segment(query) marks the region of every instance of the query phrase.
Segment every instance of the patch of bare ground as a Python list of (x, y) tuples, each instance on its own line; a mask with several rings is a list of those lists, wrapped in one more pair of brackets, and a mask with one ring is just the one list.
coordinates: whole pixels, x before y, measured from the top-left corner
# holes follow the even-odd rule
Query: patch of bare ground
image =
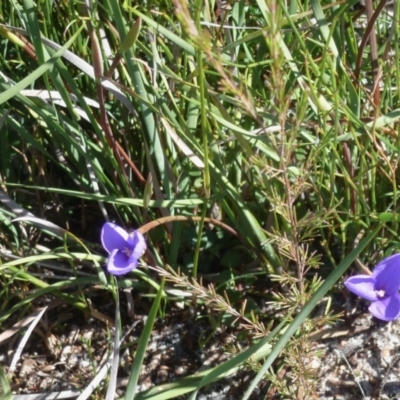
[(346, 324), (338, 325), (326, 339), (319, 339), (324, 343), (326, 351), (319, 373), (318, 399), (323, 400), (400, 400), (400, 321), (395, 321), (388, 323), (377, 320), (369, 314), (362, 314), (355, 319), (350, 326)]
[[(62, 304), (54, 303), (45, 314), (29, 338), (16, 365), (12, 375), (11, 385), (15, 400), (38, 400), (42, 394), (47, 398), (76, 398), (89, 384), (109, 358), (112, 350), (114, 335), (113, 328), (101, 321)], [(162, 319), (157, 320), (149, 343), (139, 383), (139, 390), (143, 391), (160, 384), (173, 382), (178, 379), (217, 365), (228, 359), (229, 350), (237, 343), (238, 339), (234, 330), (221, 327), (212, 332), (207, 317), (177, 308), (172, 310)], [(121, 346), (116, 397), (124, 395), (135, 351), (146, 320), (151, 303), (138, 297), (134, 299), (136, 305), (133, 317), (128, 316), (125, 304), (122, 311), (124, 323), (123, 332), (126, 336)], [(246, 389), (255, 372), (244, 369), (234, 376), (221, 380), (199, 391), (198, 399), (237, 399)], [(17, 350), (24, 331), (21, 331), (0, 342), (0, 353), (1, 361), (7, 373)], [(114, 311), (113, 298), (104, 293), (99, 311), (112, 318)], [(101, 386), (99, 391), (95, 391), (91, 398), (102, 399), (106, 390)], [(263, 399), (261, 386), (250, 399), (254, 400)], [(3, 333), (17, 321), (8, 320), (3, 329)], [(48, 297), (47, 306), (56, 300)], [(183, 395), (178, 399), (187, 399), (189, 395)], [(35, 393), (39, 397), (32, 397)]]

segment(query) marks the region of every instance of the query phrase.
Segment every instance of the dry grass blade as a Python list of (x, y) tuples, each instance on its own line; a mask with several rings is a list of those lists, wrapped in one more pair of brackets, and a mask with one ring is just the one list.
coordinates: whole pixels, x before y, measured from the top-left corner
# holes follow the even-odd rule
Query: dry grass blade
[(25, 209), (13, 200), (4, 192), (0, 189), (0, 202), (2, 203), (8, 208), (17, 216), (21, 216), (35, 218), (35, 216), (31, 213)]
[(92, 394), (99, 386), (102, 381), (106, 378), (108, 370), (109, 370), (112, 364), (113, 354), (112, 356), (112, 353), (110, 357), (97, 374), (92, 380), (86, 387), (76, 400), (87, 400)]
[(75, 399), (79, 396), (80, 392), (75, 390), (65, 390), (67, 391), (53, 392), (46, 392), (34, 394), (16, 395), (13, 396), (13, 400), (54, 400), (71, 399)]
[(160, 119), (166, 130), (166, 131), (173, 140), (178, 147), (189, 159), (194, 165), (200, 169), (204, 169), (204, 163), (199, 157), (195, 155), (191, 149), (182, 141), (165, 118), (161, 117)]
[(29, 327), (23, 336), (14, 355), (8, 371), (8, 375), (10, 378), (13, 374), (16, 367), (17, 363), (20, 359), (21, 354), (33, 331), (47, 309), (47, 307), (44, 307), (33, 320)]
[(41, 309), (32, 313), (16, 323), (10, 328), (6, 330), (0, 334), (0, 345), (7, 341), (8, 339), (18, 332), (23, 328), (28, 325), (36, 319), (42, 313), (43, 309)]
[(115, 392), (117, 384), (118, 372), (119, 364), (120, 356), (119, 358), (120, 346), (121, 343), (120, 338), (120, 328), (121, 324), (120, 315), (120, 308), (119, 293), (117, 292), (115, 296), (115, 316), (116, 314), (114, 329), (114, 338), (113, 353), (109, 381), (107, 392), (105, 400), (112, 400), (115, 396)]
[[(94, 68), (88, 63), (67, 49), (63, 54), (62, 57), (69, 61), (83, 72), (93, 79), (95, 78)], [(126, 96), (112, 83), (104, 77), (101, 81), (101, 85), (107, 90), (111, 93), (122, 102), (134, 116), (136, 112), (132, 104)], [(44, 44), (57, 51), (63, 47), (62, 46), (42, 36), (42, 40)], [(13, 27), (8, 25), (0, 24), (0, 26), (4, 26), (11, 30), (14, 30), (26, 36), (26, 32), (24, 29)]]

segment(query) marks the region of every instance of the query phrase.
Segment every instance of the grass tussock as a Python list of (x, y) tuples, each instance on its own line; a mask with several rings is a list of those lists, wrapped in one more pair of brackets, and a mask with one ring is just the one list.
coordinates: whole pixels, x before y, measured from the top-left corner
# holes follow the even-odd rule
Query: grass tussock
[[(257, 386), (266, 399), (312, 399), (319, 385), (316, 370), (324, 355), (312, 337), (345, 317), (345, 294), (341, 281), (350, 265), (374, 265), (385, 256), (398, 251), (399, 67), (399, 3), (383, 9), (373, 21), (358, 9), (358, 2), (290, 1), (146, 1), (52, 2), (24, 0), (0, 4), (0, 203), (0, 297), (1, 349), (13, 338), (25, 339), (26, 355), (41, 350), (49, 366), (59, 362), (62, 353), (49, 343), (53, 334), (72, 327), (56, 318), (58, 314), (71, 313), (76, 321), (96, 320), (106, 337), (102, 343), (105, 357), (89, 356), (92, 372), (73, 386), (93, 398), (112, 398), (116, 393), (126, 399), (195, 398), (197, 392), (217, 381), (249, 371), (249, 377), (234, 396), (248, 400)], [(235, 336), (235, 345), (221, 343), (227, 358), (196, 373), (168, 378), (166, 382), (141, 387), (157, 323), (177, 315), (193, 324), (205, 324), (205, 333), (194, 344), (202, 352), (221, 331)], [(107, 220), (131, 230), (143, 228), (148, 246), (138, 268), (118, 279), (105, 271), (106, 253), (100, 245), (100, 230)], [(3, 397), (24, 390), (17, 368), (21, 354), (15, 345), (0, 369)], [(140, 333), (129, 340), (139, 314), (144, 316)], [(40, 337), (47, 349), (32, 346), (34, 337)], [(123, 390), (117, 387), (117, 378), (127, 379)], [(83, 348), (91, 349), (84, 336)]]

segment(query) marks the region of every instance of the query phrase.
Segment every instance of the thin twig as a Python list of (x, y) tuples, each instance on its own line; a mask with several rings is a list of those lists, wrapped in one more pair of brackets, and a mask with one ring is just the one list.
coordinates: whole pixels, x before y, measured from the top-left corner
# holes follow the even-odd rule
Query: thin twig
[(369, 39), (371, 51), (371, 59), (373, 83), (373, 101), (377, 110), (380, 102), (379, 78), (378, 57), (376, 33), (374, 25), (386, 3), (388, 0), (381, 0), (374, 12), (373, 7), (373, 0), (366, 0), (366, 10), (368, 23), (365, 32), (358, 50), (355, 72), (354, 73), (356, 82), (359, 83), (360, 73), (363, 53), (367, 42)]

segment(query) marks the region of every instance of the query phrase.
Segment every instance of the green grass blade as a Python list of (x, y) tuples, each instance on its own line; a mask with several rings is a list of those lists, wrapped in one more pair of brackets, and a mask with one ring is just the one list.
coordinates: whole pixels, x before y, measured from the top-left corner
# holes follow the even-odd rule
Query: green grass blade
[(137, 389), (137, 385), (142, 367), (148, 344), (156, 317), (159, 310), (164, 286), (164, 281), (162, 283), (156, 297), (153, 302), (151, 309), (144, 328), (139, 341), (138, 347), (135, 354), (134, 361), (131, 367), (131, 371), (126, 391), (125, 400), (133, 400)]
[(74, 42), (79, 35), (83, 29), (83, 25), (66, 43), (62, 48), (58, 51), (44, 64), (39, 67), (25, 78), (8, 89), (0, 93), (0, 105), (5, 102), (9, 100), (18, 94), (22, 90), (31, 85), (34, 81), (40, 77), (55, 64), (55, 63)]
[(0, 363), (0, 385), (2, 389), (1, 390), (1, 398), (4, 400), (13, 400), (13, 397), (10, 385), (9, 384), (8, 380), (4, 372), (2, 365)]

